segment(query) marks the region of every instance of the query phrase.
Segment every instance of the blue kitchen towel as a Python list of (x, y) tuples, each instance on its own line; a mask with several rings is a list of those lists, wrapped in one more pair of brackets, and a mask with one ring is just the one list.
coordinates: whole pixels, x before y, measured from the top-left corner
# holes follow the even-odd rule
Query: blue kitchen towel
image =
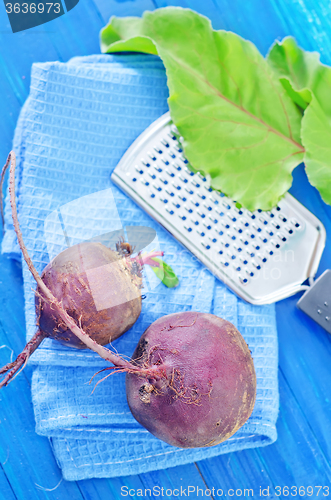
[[(277, 336), (274, 306), (252, 306), (239, 299), (211, 274), (189, 253), (110, 181), (110, 174), (128, 147), (147, 126), (167, 110), (167, 88), (164, 67), (158, 57), (143, 55), (98, 55), (74, 58), (67, 63), (53, 62), (33, 65), (30, 94), (21, 112), (14, 139), (14, 146), (17, 156), (17, 196), (19, 216), (24, 240), (37, 269), (40, 273), (50, 259), (69, 245), (110, 234), (120, 236), (128, 226), (143, 226), (155, 231), (152, 247), (165, 250), (165, 259), (175, 270), (181, 283), (176, 289), (169, 289), (157, 281), (152, 271), (145, 269), (142, 313), (132, 329), (111, 344), (116, 351), (127, 356), (131, 355), (140, 336), (149, 324), (164, 314), (192, 310), (214, 313), (234, 323), (242, 333), (252, 353), (257, 375), (257, 399), (252, 416), (238, 432), (224, 443), (210, 448), (184, 450), (167, 445), (150, 434), (135, 421), (128, 408), (125, 393), (125, 375), (114, 375), (101, 382), (92, 393), (93, 385), (87, 384), (92, 376), (107, 364), (93, 352), (69, 348), (49, 339), (45, 340), (29, 361), (34, 364), (32, 393), (37, 433), (49, 437), (65, 479), (70, 480), (135, 474), (192, 462), (227, 452), (269, 444), (275, 441), (278, 406), (277, 368), (278, 364)], [(35, 333), (34, 291), (35, 282), (23, 261), (23, 271), (26, 312), (27, 339)], [(12, 225), (7, 194), (6, 207), (6, 230), (2, 251), (14, 258), (21, 259)]]

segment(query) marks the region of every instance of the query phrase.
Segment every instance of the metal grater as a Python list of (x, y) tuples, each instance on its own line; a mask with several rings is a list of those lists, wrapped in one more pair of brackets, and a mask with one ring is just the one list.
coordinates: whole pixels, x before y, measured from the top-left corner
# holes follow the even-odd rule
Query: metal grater
[(250, 211), (237, 207), (235, 202), (221, 193), (211, 188), (207, 178), (190, 170), (182, 148), (178, 132), (171, 121), (170, 114), (166, 113), (143, 132), (129, 148), (110, 177), (117, 185), (199, 259), (217, 277), (233, 290), (240, 297), (253, 304), (263, 304), (275, 302), (300, 291), (305, 280), (315, 275), (325, 243), (326, 235), (324, 227), (318, 219), (294, 198), (289, 193), (280, 201), (279, 205), (270, 211)]

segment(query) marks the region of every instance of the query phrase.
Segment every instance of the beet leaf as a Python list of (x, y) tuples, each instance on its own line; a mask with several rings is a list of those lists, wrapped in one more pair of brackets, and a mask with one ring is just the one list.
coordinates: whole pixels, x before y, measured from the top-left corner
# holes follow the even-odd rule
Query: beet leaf
[(184, 140), (185, 153), (193, 168), (210, 176), (212, 187), (220, 190), (251, 210), (258, 208), (271, 209), (290, 187), (292, 180), (292, 170), (302, 161), (304, 150), (300, 140), (301, 111), (289, 96), (270, 66), (252, 43), (231, 32), (213, 30), (208, 19), (192, 10), (172, 7), (145, 12), (142, 18), (112, 18), (109, 25), (101, 31), (101, 46), (103, 52), (135, 50), (139, 52), (158, 53), (165, 65), (170, 93), (169, 104), (171, 116)]

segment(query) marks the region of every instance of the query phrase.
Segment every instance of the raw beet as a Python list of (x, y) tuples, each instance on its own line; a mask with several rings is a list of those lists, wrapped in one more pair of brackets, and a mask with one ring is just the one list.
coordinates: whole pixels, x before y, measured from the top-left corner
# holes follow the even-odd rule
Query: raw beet
[(142, 336), (132, 357), (132, 363), (142, 368), (158, 371), (159, 376), (144, 376), (131, 373), (126, 374), (126, 385), (128, 404), (135, 419), (157, 437), (174, 446), (186, 448), (214, 446), (229, 438), (244, 424), (251, 414), (254, 406), (256, 394), (256, 378), (253, 361), (246, 342), (233, 324), (214, 315), (195, 312), (185, 312), (164, 316), (153, 323)]
[(1, 173), (0, 182), (0, 195), (1, 215), (4, 223), (1, 190), (5, 173), (10, 164), (10, 174), (9, 187), (13, 224), (24, 259), (38, 286), (36, 292), (36, 301), (37, 331), (16, 359), (0, 369), (0, 374), (6, 374), (0, 384), (0, 389), (8, 384), (20, 368), (24, 367), (29, 357), (46, 337), (53, 338), (69, 346), (80, 348), (89, 348), (114, 365), (113, 369), (118, 371), (143, 372), (117, 354), (103, 347), (118, 337), (133, 325), (141, 312), (141, 298), (140, 289), (142, 285), (141, 271), (145, 264), (156, 267), (161, 265), (156, 258), (164, 255), (162, 251), (153, 251), (143, 255), (139, 254), (132, 258), (133, 249), (130, 244), (122, 239), (116, 244), (116, 252), (99, 243), (86, 242), (71, 247), (62, 252), (48, 265), (40, 276), (35, 268), (24, 243), (18, 219), (15, 195), (15, 179), (16, 157), (14, 151), (11, 151)]
[[(58, 255), (45, 269), (40, 277), (33, 264), (24, 243), (18, 221), (15, 197), (15, 174), (16, 158), (12, 150), (1, 173), (0, 192), (6, 170), (11, 165), (9, 186), (13, 223), (23, 256), (38, 285), (36, 292), (37, 331), (16, 359), (0, 369), (0, 374), (7, 374), (0, 383), (0, 388), (8, 384), (21, 367), (24, 367), (29, 357), (46, 337), (50, 337), (77, 348), (89, 348), (106, 356), (106, 360), (115, 361), (120, 369), (128, 363), (107, 350), (102, 350), (102, 345), (109, 343), (126, 331), (134, 324), (141, 312), (141, 296), (140, 289), (142, 285), (141, 272), (144, 259), (138, 256), (132, 259), (131, 255), (133, 250), (130, 244), (120, 240), (116, 246), (116, 252), (99, 243), (87, 242), (70, 247)], [(161, 255), (163, 252), (152, 252), (146, 259)], [(1, 216), (3, 221), (2, 197), (0, 193)]]
[[(44, 270), (41, 277), (46, 286), (61, 303), (63, 307), (67, 312), (85, 332), (99, 344), (104, 345), (109, 343), (131, 328), (138, 318), (141, 311), (141, 279), (132, 267), (132, 263), (118, 252), (113, 251), (100, 243), (88, 242), (73, 246), (60, 253)], [(51, 305), (41, 298), (42, 293), (38, 286), (36, 298), (36, 313), (40, 330), (48, 336), (73, 347), (86, 349), (86, 345), (74, 335)]]

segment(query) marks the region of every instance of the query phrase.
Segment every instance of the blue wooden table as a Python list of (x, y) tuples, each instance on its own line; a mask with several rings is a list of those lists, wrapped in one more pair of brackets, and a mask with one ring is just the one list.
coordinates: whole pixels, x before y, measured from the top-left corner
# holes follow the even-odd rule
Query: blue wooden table
[[(254, 498), (260, 498), (269, 493), (269, 498), (286, 498), (287, 489), (276, 488), (289, 486), (289, 498), (327, 498), (325, 489), (320, 491), (317, 486), (331, 486), (331, 337), (296, 308), (297, 296), (277, 303), (277, 317), (279, 337), (279, 366), (280, 410), (277, 427), (279, 437), (276, 443), (268, 447), (228, 454), (198, 463), (157, 472), (115, 479), (99, 479), (75, 482), (63, 481), (48, 440), (35, 434), (30, 387), (32, 371), (29, 367), (10, 385), (0, 393), (0, 500), (44, 498), (67, 500), (124, 498), (120, 487), (131, 489), (131, 498), (141, 498), (140, 491), (155, 486), (173, 491), (181, 488), (188, 496), (188, 486), (214, 489), (214, 498), (223, 489), (223, 496), (244, 497), (254, 494)], [(328, 0), (203, 0), (139, 0), (135, 1), (111, 0), (80, 0), (79, 4), (67, 14), (45, 25), (15, 34), (11, 32), (4, 5), (0, 6), (0, 162), (4, 162), (10, 149), (18, 114), (29, 92), (30, 71), (32, 63), (55, 60), (66, 61), (73, 56), (99, 53), (98, 32), (111, 15), (140, 15), (143, 11), (171, 5), (190, 7), (208, 16), (215, 27), (231, 30), (254, 42), (264, 55), (275, 38), (293, 35), (304, 49), (320, 51), (323, 62), (331, 64), (331, 7)], [(0, 255), (0, 365), (7, 363), (12, 349), (16, 357), (25, 344), (24, 305), (21, 270), (17, 263)], [(331, 235), (331, 209), (322, 202), (317, 192), (308, 184), (303, 168), (297, 167), (291, 192), (324, 222), (328, 235)], [(331, 266), (331, 245), (328, 238), (318, 274)], [(201, 498), (201, 493), (190, 493), (191, 498)], [(307, 486), (314, 487), (313, 495), (306, 495), (312, 491)]]

